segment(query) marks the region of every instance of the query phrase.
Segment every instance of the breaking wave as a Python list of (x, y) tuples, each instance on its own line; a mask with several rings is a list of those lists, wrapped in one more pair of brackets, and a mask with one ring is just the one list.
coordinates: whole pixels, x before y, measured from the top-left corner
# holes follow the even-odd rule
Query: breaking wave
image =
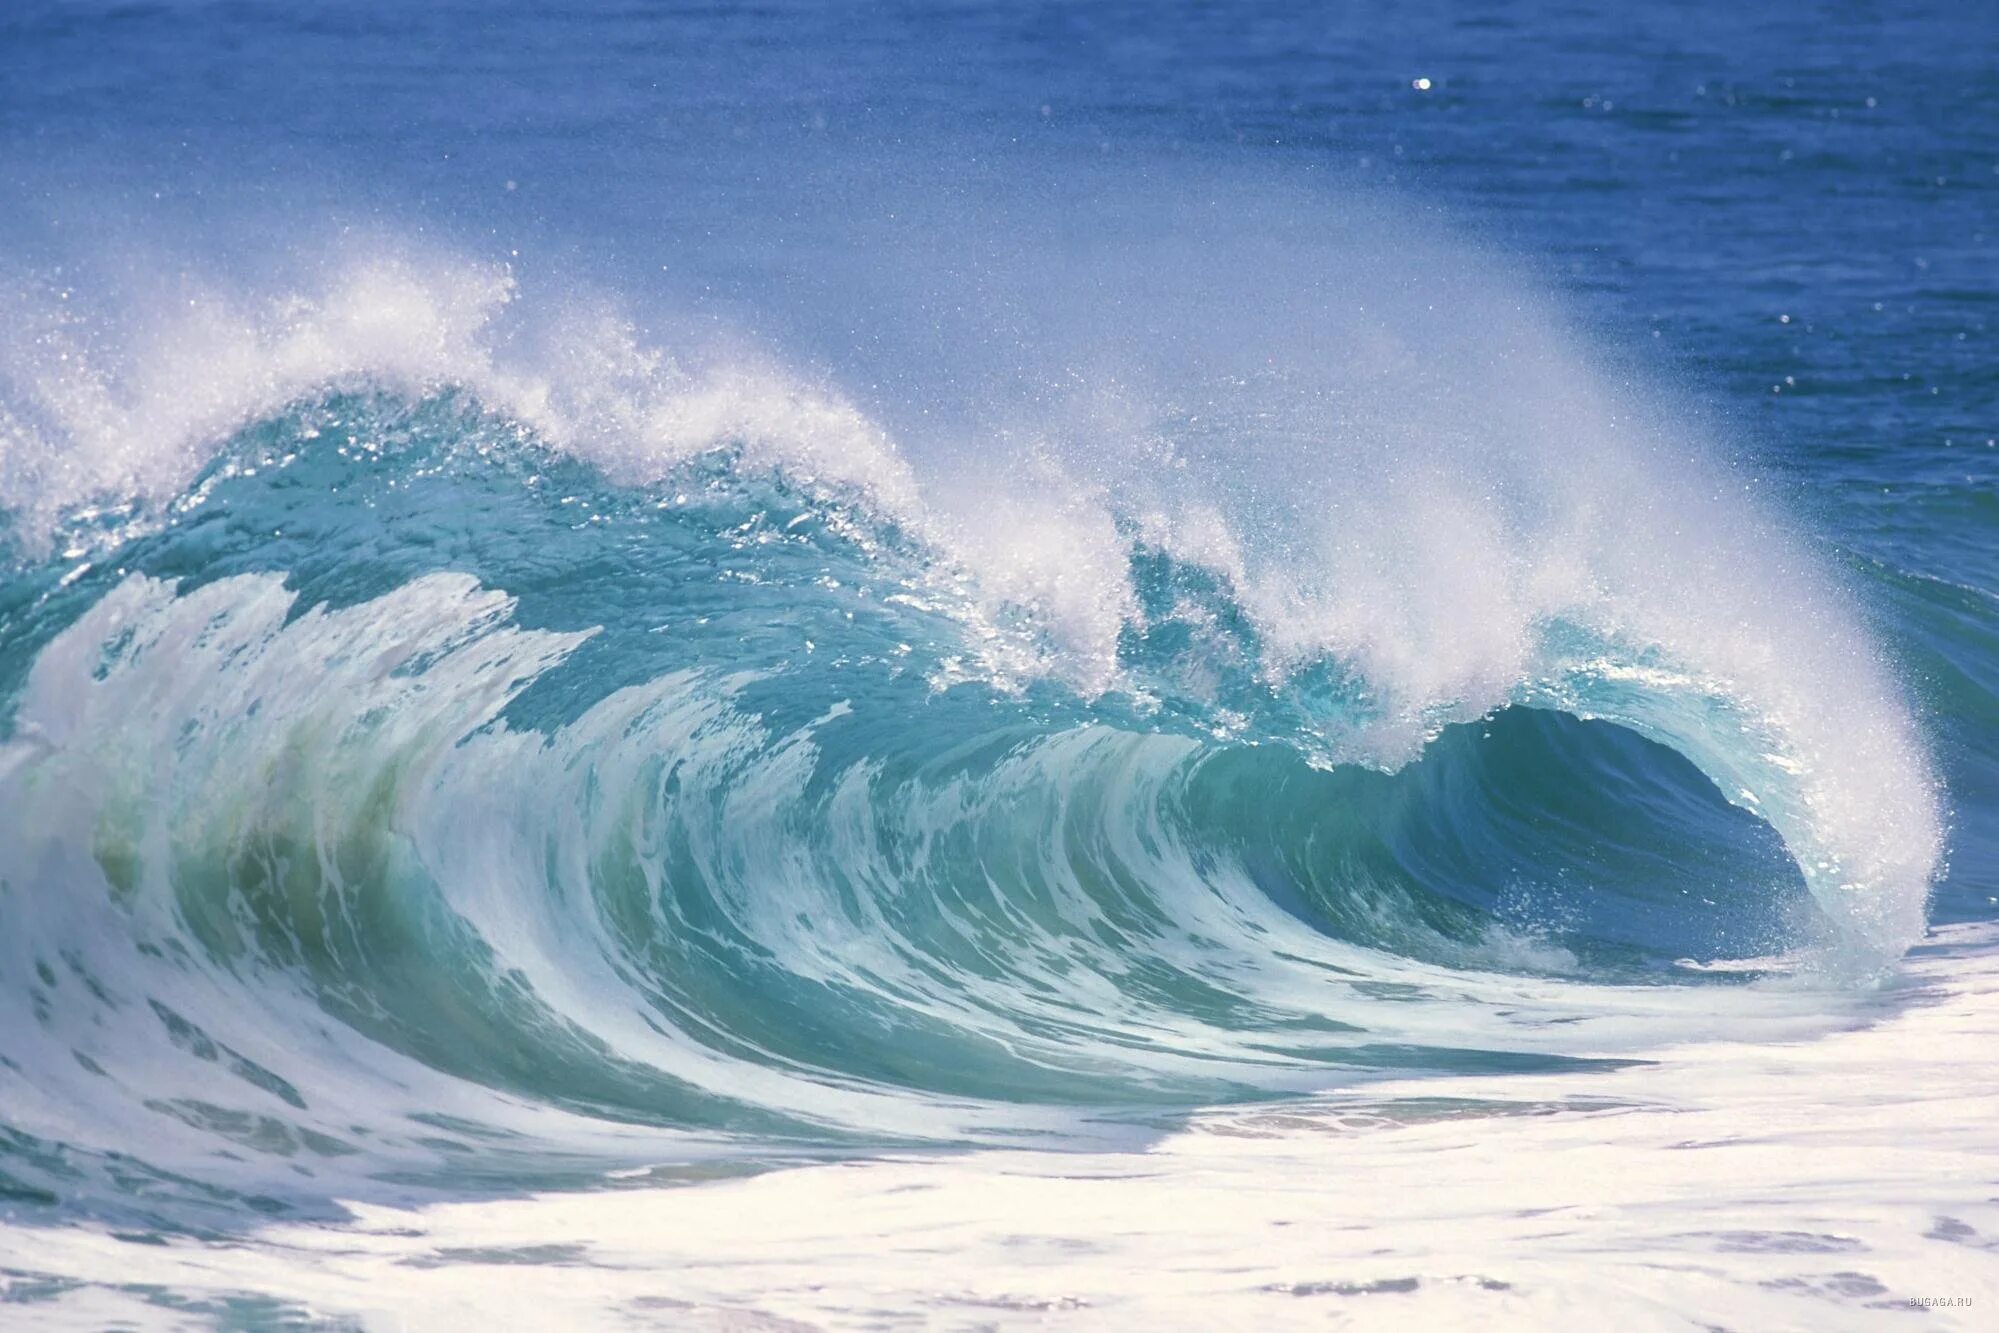
[(1020, 206), (982, 222), (964, 263), (914, 257), (913, 277), (861, 297), (836, 272), (762, 334), (639, 322), (612, 300), (530, 290), (513, 269), (374, 237), (295, 253), (256, 278), (191, 263), (11, 269), (0, 349), (0, 494), (14, 566), (0, 601), (0, 1057), (14, 1077), (1, 1184), (14, 1199), (150, 1209), (287, 1208), (383, 1179), (503, 1179), (684, 1154), (1128, 1134), (1174, 1110), (1344, 1085), (1405, 1071), (1552, 1068), (1712, 1032), (1806, 1028), (1919, 936), (1943, 835), (1936, 779), (1898, 684), (1817, 555), (1654, 394), (1596, 366), (1485, 256), (1354, 207), (1331, 224), (1290, 194), (1127, 188), (1077, 222)]

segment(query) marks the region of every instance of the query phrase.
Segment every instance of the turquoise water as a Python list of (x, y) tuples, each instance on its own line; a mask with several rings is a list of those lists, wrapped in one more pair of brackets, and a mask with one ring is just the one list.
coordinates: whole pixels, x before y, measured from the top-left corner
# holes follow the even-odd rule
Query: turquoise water
[(0, 1013), (0, 1190), (13, 1220), (231, 1234), (368, 1200), (506, 1196), (660, 1162), (725, 1170), (896, 1148), (1136, 1146), (1202, 1109), (1439, 1076), (1605, 1069), (1698, 1034), (1792, 1032), (1801, 1008), (1844, 1022), (1931, 922), (1990, 919), (1999, 890), (1993, 200), (1999, 197), (1989, 23), (1976, 13), (1591, 18), (1561, 10), (1328, 17), (1242, 11), (324, 7), (31, 5), (0, 20), (0, 170), (19, 203), (0, 224)]

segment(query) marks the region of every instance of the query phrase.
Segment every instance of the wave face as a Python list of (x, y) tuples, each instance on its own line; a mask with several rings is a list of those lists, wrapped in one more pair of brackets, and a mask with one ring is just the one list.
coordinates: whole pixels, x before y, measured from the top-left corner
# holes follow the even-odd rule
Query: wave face
[(1936, 780), (1902, 694), (1835, 579), (1666, 399), (1597, 370), (1489, 259), (1357, 201), (1339, 207), (1255, 180), (1186, 190), (1122, 179), (1055, 213), (1009, 198), (919, 218), (939, 254), (861, 302), (865, 350), (842, 365), (805, 309), (854, 311), (858, 288), (832, 274), (761, 336), (648, 332), (613, 299), (539, 292), (521, 272), (380, 237), (288, 252), (255, 282), (182, 263), (159, 299), (22, 264), (9, 276), (0, 480), (14, 567), (0, 606), (0, 1047), (12, 1089), (0, 1183), (12, 1199), (183, 1219), (293, 1209), (391, 1181), (494, 1188), (627, 1162), (891, 1143), (1060, 1142), (1142, 1134), (1164, 1114), (1412, 1072), (1553, 1069), (1711, 1032), (1808, 1030), (1920, 934), (1943, 834)]

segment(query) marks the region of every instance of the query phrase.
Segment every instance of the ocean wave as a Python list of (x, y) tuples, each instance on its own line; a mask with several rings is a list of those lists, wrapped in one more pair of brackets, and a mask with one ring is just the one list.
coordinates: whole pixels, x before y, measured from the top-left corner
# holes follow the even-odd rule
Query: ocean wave
[[(329, 1178), (411, 1171), (465, 1137), (576, 1157), (658, 1154), (659, 1135), (797, 1143), (1037, 1139), (1416, 1069), (1510, 1069), (1631, 1055), (1727, 1022), (1786, 1031), (1836, 1010), (1828, 988), (1873, 975), (1919, 934), (1942, 842), (1940, 800), (1918, 727), (1847, 597), (1801, 541), (1649, 398), (1606, 380), (1476, 256), (1390, 251), (1368, 225), (1299, 263), (1369, 258), (1347, 288), (1194, 327), (1183, 317), (1254, 264), (1187, 273), (1154, 254), (1076, 261), (1158, 322), (1100, 343), (1083, 294), (1040, 332), (1030, 364), (1074, 367), (1074, 390), (994, 394), (946, 379), (896, 409), (738, 338), (665, 346), (600, 301), (522, 299), (510, 270), (410, 249), (318, 259), (308, 283), (229, 293), (182, 276), (170, 300), (115, 310), (52, 279), (12, 285), (0, 476), (17, 572), (0, 613), (0, 873), (7, 1059), (38, 1083), (14, 1123), (36, 1143), (155, 1143), (151, 1164), (270, 1193), (272, 1158)], [(1777, 955), (1805, 978), (1765, 986), (1674, 965)], [(45, 1155), (17, 1145), (10, 1172), (59, 1193)]]

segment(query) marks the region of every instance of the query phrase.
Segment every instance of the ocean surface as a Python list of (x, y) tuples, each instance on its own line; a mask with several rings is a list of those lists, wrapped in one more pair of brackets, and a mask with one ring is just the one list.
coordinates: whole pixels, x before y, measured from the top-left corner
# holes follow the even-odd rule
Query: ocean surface
[(1985, 3), (1725, 5), (703, 4), (13, 0), (0, 11), (0, 1326), (88, 1328), (1989, 1327), (1999, 1286), (1999, 19)]

